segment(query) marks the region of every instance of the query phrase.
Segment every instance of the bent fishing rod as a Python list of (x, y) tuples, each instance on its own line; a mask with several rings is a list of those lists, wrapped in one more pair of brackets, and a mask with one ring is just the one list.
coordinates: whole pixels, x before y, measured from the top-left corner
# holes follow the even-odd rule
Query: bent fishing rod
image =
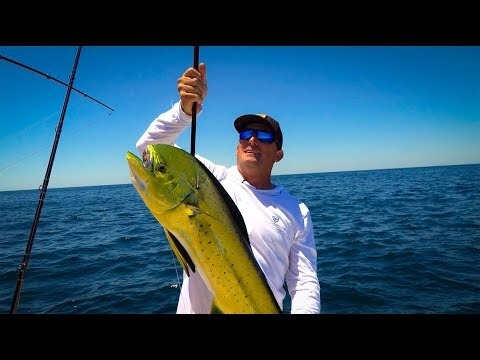
[[(57, 79), (46, 73), (40, 71), (31, 67), (4, 56), (3, 57), (0, 53), (0, 60), (4, 60), (24, 68), (34, 72), (45, 77), (50, 80), (52, 80), (65, 86), (68, 87), (69, 85), (62, 81)], [(114, 109), (106, 105), (94, 98), (90, 96), (84, 92), (72, 87), (71, 89), (96, 102), (112, 111), (114, 111)]]
[(21, 289), (27, 268), (36, 231), (38, 224), (44, 201), (48, 186), (50, 176), (60, 136), (66, 111), (74, 81), (82, 46), (81, 45), (78, 49), (67, 89), (65, 98), (60, 118), (58, 123), (50, 157), (45, 176), (41, 190), (39, 199), (33, 223), (24, 255), (23, 260), (20, 266), (19, 274), (13, 300), (11, 306), (10, 313), (12, 314), (16, 313), (19, 301)]

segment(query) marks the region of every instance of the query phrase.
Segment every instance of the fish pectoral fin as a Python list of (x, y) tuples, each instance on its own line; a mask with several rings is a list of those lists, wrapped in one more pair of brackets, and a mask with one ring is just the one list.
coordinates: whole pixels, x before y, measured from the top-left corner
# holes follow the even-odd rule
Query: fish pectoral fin
[(214, 298), (212, 302), (212, 304), (210, 314), (224, 314), (224, 313), (218, 306)]
[(181, 244), (177, 238), (169, 231), (165, 227), (164, 229), (165, 235), (175, 255), (181, 264), (187, 276), (190, 276), (189, 267), (195, 272), (195, 265), (185, 249)]
[(191, 217), (195, 216), (201, 213), (202, 213), (202, 211), (198, 206), (190, 204), (186, 204), (186, 207), (188, 211), (188, 216)]

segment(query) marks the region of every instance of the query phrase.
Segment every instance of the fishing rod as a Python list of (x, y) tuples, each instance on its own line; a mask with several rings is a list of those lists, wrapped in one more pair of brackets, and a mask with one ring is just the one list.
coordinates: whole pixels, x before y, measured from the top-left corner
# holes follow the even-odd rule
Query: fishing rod
[(40, 195), (34, 219), (28, 241), (23, 260), (20, 266), (19, 274), (13, 300), (11, 306), (10, 313), (15, 314), (19, 303), (20, 294), (28, 264), (34, 239), (40, 216), (47, 190), (50, 176), (61, 132), (66, 111), (74, 81), (82, 46), (81, 45), (78, 49), (70, 78), (60, 118), (58, 123), (50, 157)]
[[(67, 87), (69, 87), (69, 85), (60, 80), (57, 79), (46, 73), (40, 71), (31, 67), (4, 56), (3, 57), (0, 53), (0, 60), (4, 60), (29, 70), (41, 75), (47, 78), (63, 85)], [(96, 102), (112, 111), (114, 111), (114, 109), (104, 104), (98, 100), (79, 90), (73, 87), (71, 89)]]
[[(195, 148), (196, 128), (196, 112), (197, 104), (195, 101), (192, 106), (192, 118), (191, 139), (191, 154), (195, 156)], [(195, 46), (194, 47), (194, 60), (193, 67), (197, 70), (198, 70), (199, 58), (199, 46), (197, 45)]]

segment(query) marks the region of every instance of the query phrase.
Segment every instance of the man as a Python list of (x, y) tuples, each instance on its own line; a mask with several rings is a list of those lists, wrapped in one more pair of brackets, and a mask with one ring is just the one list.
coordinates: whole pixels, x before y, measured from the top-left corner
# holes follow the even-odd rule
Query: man
[[(267, 279), (269, 285), (281, 309), (286, 294), (283, 286), (285, 281), (291, 298), (291, 313), (319, 314), (321, 305), (319, 281), (317, 275), (317, 256), (310, 212), (305, 204), (290, 195), (282, 186), (272, 183), (271, 176), (273, 165), (283, 158), (283, 136), (279, 123), (270, 116), (249, 114), (241, 116), (235, 120), (234, 125), (239, 134), (239, 142), (236, 149), (237, 164), (228, 168), (214, 163), (200, 156), (196, 155), (222, 184), (240, 210), (246, 225), (253, 253)], [(207, 94), (206, 65), (201, 62), (197, 70), (192, 67), (188, 68), (178, 80), (179, 102), (175, 103), (171, 109), (156, 117), (136, 143), (137, 149), (141, 155), (148, 144), (159, 143), (174, 145), (177, 138), (192, 122), (192, 107), (195, 102), (197, 114), (201, 111)], [(185, 314), (210, 313), (213, 297), (198, 273), (191, 272), (189, 277), (184, 273), (182, 286), (176, 313)]]

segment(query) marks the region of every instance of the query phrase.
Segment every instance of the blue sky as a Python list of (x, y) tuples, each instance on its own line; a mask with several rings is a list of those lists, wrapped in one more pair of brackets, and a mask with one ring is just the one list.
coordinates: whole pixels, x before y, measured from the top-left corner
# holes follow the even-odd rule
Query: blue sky
[[(244, 113), (268, 113), (280, 122), (284, 133), (284, 159), (275, 165), (273, 175), (480, 163), (480, 46), (200, 46), (200, 61), (206, 63), (209, 91), (203, 111), (197, 119), (196, 152), (218, 163), (234, 165), (237, 134), (233, 127), (233, 120)], [(71, 93), (49, 181), (49, 188), (131, 183), (125, 151), (137, 152), (134, 144), (153, 119), (178, 100), (177, 80), (186, 68), (193, 65), (193, 46), (86, 46), (82, 48), (73, 86), (111, 108), (114, 112), (75, 91)], [(43, 183), (67, 90), (65, 86), (5, 60), (0, 60), (0, 191), (38, 188)], [(74, 46), (0, 46), (1, 55), (68, 83), (78, 48)], [(179, 139), (178, 144), (189, 151), (191, 134), (188, 128)]]

